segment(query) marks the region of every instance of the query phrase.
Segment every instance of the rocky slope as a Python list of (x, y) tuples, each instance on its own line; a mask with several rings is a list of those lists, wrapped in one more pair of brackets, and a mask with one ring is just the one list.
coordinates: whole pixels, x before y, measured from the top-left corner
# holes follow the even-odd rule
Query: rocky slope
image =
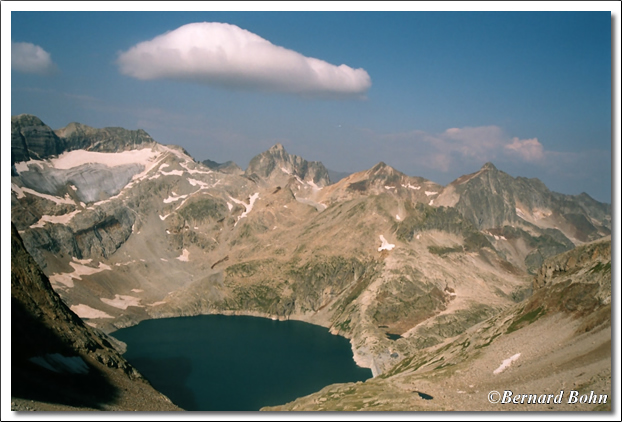
[(165, 397), (153, 389), (145, 379), (122, 357), (114, 346), (115, 340), (88, 326), (68, 308), (53, 290), (48, 280), (25, 249), (16, 229), (12, 225), (11, 236), (11, 390), (13, 410), (180, 410)]
[[(552, 193), (538, 181), (511, 177), (488, 164), (477, 173), (463, 177), (445, 187), (419, 177), (410, 177), (382, 163), (331, 184), (324, 165), (289, 154), (279, 144), (254, 158), (245, 173), (196, 162), (182, 148), (155, 143), (144, 132), (89, 128), (73, 124), (52, 134), (76, 147), (45, 159), (14, 162), (12, 182), (12, 219), (33, 257), (49, 277), (53, 287), (68, 306), (91, 325), (108, 332), (150, 318), (216, 313), (256, 315), (278, 319), (298, 319), (324, 326), (351, 340), (355, 360), (378, 376), (426, 348), (433, 348), (504, 312), (532, 295), (532, 278), (546, 258), (607, 234), (611, 226), (610, 207), (581, 194), (575, 197)], [(35, 118), (18, 115), (16, 129), (21, 121)]]
[[(608, 411), (612, 410), (611, 368), (611, 238), (584, 245), (547, 260), (534, 279), (535, 293), (529, 299), (498, 314), (435, 346), (418, 351), (380, 376), (362, 383), (331, 385), (316, 393), (282, 406), (267, 408), (262, 410), (325, 411), (447, 410), (476, 411), (509, 410), (514, 411), (556, 411), (597, 410)], [(520, 395), (516, 403), (500, 403), (507, 389), (512, 397)], [(548, 393), (558, 397), (563, 390), (561, 403), (546, 402)], [(539, 401), (529, 402), (529, 394), (536, 395)], [(586, 400), (573, 402), (572, 395)]]
[(220, 163), (207, 159), (200, 162), (204, 165), (210, 169), (224, 173), (240, 175), (244, 173), (244, 170), (240, 168), (237, 164), (232, 161), (228, 161), (224, 163)]

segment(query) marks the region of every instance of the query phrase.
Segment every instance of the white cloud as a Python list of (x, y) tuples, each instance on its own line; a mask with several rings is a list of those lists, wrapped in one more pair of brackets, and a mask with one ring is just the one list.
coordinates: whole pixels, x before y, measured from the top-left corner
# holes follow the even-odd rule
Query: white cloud
[(56, 69), (56, 65), (53, 62), (49, 53), (39, 46), (31, 43), (23, 42), (15, 42), (11, 41), (11, 68), (16, 71), (26, 73), (48, 74), (52, 72)]
[(524, 140), (520, 140), (516, 137), (512, 139), (512, 143), (505, 145), (505, 150), (512, 153), (516, 154), (526, 161), (531, 162), (540, 161), (544, 156), (544, 150), (542, 145), (537, 138), (530, 139)]
[(379, 139), (383, 141), (392, 141), (393, 147), (397, 150), (401, 150), (404, 155), (415, 156), (414, 160), (417, 164), (445, 172), (452, 170), (459, 163), (483, 164), (488, 161), (505, 160), (534, 163), (542, 161), (548, 152), (544, 148), (537, 138), (522, 140), (516, 137), (510, 139), (500, 127), (492, 125), (476, 127), (450, 128), (439, 134), (433, 134), (421, 131), (380, 135)]
[(119, 55), (117, 62), (122, 73), (141, 80), (168, 79), (196, 82), (240, 89), (269, 91), (314, 96), (344, 96), (363, 97), (371, 85), (371, 79), (364, 69), (354, 69), (345, 65), (336, 66), (315, 58), (306, 57), (299, 53), (273, 44), (257, 35), (234, 25), (223, 23), (204, 22), (185, 25), (134, 46)]

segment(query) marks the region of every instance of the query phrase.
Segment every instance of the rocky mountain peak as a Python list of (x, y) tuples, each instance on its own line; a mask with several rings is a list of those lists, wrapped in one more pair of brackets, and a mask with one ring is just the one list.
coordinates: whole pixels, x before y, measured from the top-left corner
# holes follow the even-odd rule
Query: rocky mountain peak
[(285, 152), (285, 150), (282, 144), (278, 143), (277, 143), (271, 147), (268, 151), (272, 153), (277, 152)]
[(33, 115), (29, 114), (22, 114), (11, 117), (11, 121), (12, 125), (16, 124), (20, 125), (29, 126), (45, 126), (45, 124), (37, 117)]
[(327, 170), (321, 162), (313, 161), (308, 161), (301, 157), (287, 153), (282, 144), (277, 143), (268, 150), (254, 157), (251, 161), (245, 173), (249, 177), (255, 176), (264, 179), (285, 179), (281, 183), (285, 182), (289, 177), (296, 177), (307, 182), (311, 181), (320, 187), (330, 184), (329, 178)]
[(485, 171), (487, 170), (491, 170), (496, 171), (497, 169), (493, 163), (491, 162), (487, 162), (482, 166), (481, 170)]
[(392, 167), (381, 161), (369, 170), (371, 174), (380, 175), (388, 175), (393, 174), (397, 172), (400, 173)]
[(80, 123), (72, 122), (65, 127), (54, 131), (57, 136), (61, 138), (64, 143), (64, 150), (69, 151), (77, 149), (84, 149), (101, 152), (116, 152), (130, 149), (139, 148), (144, 144), (151, 144), (155, 142), (148, 133), (141, 129), (134, 130), (130, 130), (118, 127), (94, 128)]
[(37, 117), (29, 114), (22, 114), (17, 116), (12, 116), (11, 121), (11, 164), (32, 159), (42, 159), (62, 153), (63, 149), (63, 142), (54, 132), (54, 131)]

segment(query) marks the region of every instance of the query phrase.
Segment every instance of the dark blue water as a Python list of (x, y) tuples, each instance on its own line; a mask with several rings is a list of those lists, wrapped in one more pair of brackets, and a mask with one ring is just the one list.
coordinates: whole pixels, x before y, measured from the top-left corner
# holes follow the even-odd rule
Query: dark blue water
[(177, 405), (187, 410), (216, 411), (255, 411), (265, 406), (284, 404), (302, 396), (315, 392), (332, 383), (363, 381), (371, 377), (371, 370), (356, 366), (348, 339), (330, 334), (326, 328), (296, 321), (273, 321), (269, 319), (241, 316), (207, 315), (203, 316), (161, 319), (144, 321), (136, 326), (116, 331), (113, 335), (129, 345), (124, 357), (146, 377), (154, 387), (166, 395)]

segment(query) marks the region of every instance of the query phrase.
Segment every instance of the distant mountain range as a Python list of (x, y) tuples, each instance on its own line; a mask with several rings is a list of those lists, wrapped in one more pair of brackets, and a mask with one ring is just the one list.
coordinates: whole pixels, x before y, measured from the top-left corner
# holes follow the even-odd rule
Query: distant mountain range
[[(67, 306), (93, 327), (108, 332), (151, 318), (217, 313), (254, 315), (280, 319), (298, 319), (324, 326), (350, 339), (356, 363), (371, 368), (375, 376), (396, 375), (396, 368), (413, 369), (418, 356), (428, 356), (434, 349), (503, 315), (520, 315), (519, 307), (532, 297), (533, 281), (554, 256), (611, 239), (611, 205), (598, 202), (585, 194), (574, 196), (551, 192), (540, 180), (509, 176), (491, 163), (444, 186), (420, 177), (410, 177), (381, 162), (367, 171), (336, 175), (318, 163), (290, 154), (279, 144), (253, 158), (245, 171), (232, 162), (196, 161), (181, 147), (160, 145), (145, 132), (114, 128), (96, 129), (75, 123), (54, 131), (32, 115), (12, 117), (12, 220), (26, 247)], [(607, 253), (593, 258), (606, 266)]]

